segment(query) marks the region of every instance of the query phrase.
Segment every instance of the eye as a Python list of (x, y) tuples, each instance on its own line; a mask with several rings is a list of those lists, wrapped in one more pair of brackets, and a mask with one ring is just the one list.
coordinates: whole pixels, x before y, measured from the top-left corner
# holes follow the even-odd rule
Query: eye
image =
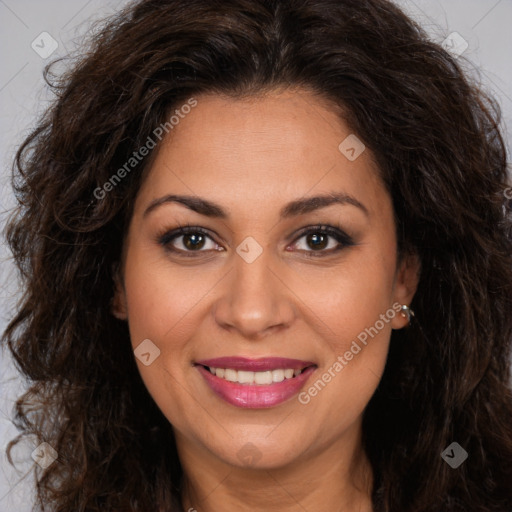
[[(219, 247), (208, 234), (207, 231), (199, 227), (186, 226), (166, 233), (158, 237), (159, 244), (165, 247), (169, 252), (179, 253), (189, 256), (185, 253), (204, 252), (207, 250), (221, 250)], [(210, 246), (208, 248), (208, 242), (210, 242)]]
[[(321, 225), (307, 228), (303, 231), (297, 240), (304, 240), (303, 247), (298, 249), (310, 253), (308, 256), (315, 257), (328, 255), (339, 251), (346, 247), (354, 245), (354, 242), (350, 236), (338, 228)], [(294, 245), (297, 246), (297, 241)]]
[[(301, 251), (312, 257), (326, 256), (339, 251), (346, 247), (354, 245), (352, 238), (340, 229), (332, 226), (321, 225), (305, 228), (296, 240), (293, 245)], [(158, 243), (168, 251), (186, 256), (196, 256), (192, 253), (204, 252), (214, 250), (219, 251), (223, 250), (211, 237), (205, 229), (198, 227), (187, 226), (170, 231), (158, 236)], [(297, 247), (297, 241), (304, 239), (305, 243), (302, 247)]]

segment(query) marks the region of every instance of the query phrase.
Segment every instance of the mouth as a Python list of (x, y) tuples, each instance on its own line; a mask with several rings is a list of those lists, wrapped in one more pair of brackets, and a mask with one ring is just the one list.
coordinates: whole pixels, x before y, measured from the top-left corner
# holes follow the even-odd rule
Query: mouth
[(225, 357), (214, 359), (199, 361), (194, 364), (203, 377), (210, 388), (216, 395), (232, 405), (245, 408), (266, 408), (275, 406), (289, 399), (297, 394), (318, 366), (313, 362), (282, 358), (249, 359), (236, 357)]

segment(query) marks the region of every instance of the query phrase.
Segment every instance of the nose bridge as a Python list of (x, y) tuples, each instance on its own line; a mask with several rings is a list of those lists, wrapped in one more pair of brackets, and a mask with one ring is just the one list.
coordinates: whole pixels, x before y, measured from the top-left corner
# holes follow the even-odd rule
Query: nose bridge
[(277, 276), (271, 250), (255, 244), (253, 240), (246, 240), (239, 245), (233, 259), (234, 269), (226, 283), (224, 291), (215, 308), (215, 315), (217, 323), (223, 327), (237, 329), (242, 336), (249, 338), (261, 337), (268, 329), (281, 325), (287, 325), (291, 322), (293, 315), (293, 307), (284, 286)]

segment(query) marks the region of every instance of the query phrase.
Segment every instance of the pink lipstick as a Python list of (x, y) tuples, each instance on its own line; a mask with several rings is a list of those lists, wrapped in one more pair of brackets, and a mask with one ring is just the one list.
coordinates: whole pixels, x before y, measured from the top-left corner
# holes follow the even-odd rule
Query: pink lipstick
[(266, 408), (278, 405), (287, 400), (298, 393), (317, 366), (314, 362), (275, 357), (256, 359), (250, 359), (238, 357), (222, 357), (213, 359), (197, 361), (195, 365), (213, 392), (232, 405), (247, 408)]

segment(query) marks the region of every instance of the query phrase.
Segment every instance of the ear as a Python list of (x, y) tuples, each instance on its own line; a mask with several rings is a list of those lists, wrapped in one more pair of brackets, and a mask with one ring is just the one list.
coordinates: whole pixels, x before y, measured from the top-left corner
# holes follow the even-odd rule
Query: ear
[[(418, 255), (415, 253), (408, 253), (403, 256), (396, 274), (393, 299), (393, 304), (397, 303), (401, 305), (405, 305), (409, 306), (416, 292), (421, 271), (421, 263)], [(391, 320), (391, 325), (393, 329), (401, 329), (409, 324), (408, 319), (399, 313)]]
[(114, 295), (111, 301), (111, 313), (117, 318), (121, 320), (127, 320), (128, 317), (127, 312), (127, 308), (126, 295), (123, 282), (118, 263), (113, 266), (112, 272), (114, 284)]

